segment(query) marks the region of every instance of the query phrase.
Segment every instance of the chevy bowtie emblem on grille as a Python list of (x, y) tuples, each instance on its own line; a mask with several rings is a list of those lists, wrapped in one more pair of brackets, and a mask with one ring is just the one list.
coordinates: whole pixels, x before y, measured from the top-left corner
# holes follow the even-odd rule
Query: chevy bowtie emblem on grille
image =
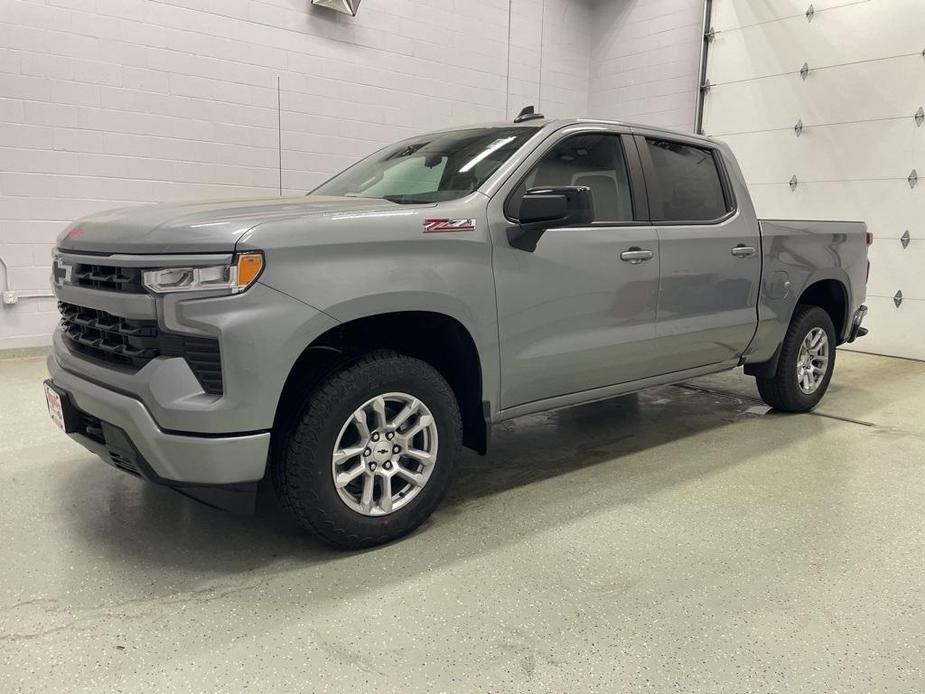
[(54, 282), (58, 287), (66, 283), (70, 283), (72, 279), (73, 265), (58, 260), (54, 260), (52, 267), (52, 274)]
[(427, 219), (423, 221), (424, 229), (424, 233), (456, 232), (475, 231), (476, 227), (475, 219)]

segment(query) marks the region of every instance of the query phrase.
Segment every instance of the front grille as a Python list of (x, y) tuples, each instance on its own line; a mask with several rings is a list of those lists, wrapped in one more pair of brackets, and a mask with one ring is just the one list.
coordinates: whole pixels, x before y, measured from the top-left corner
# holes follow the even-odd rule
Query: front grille
[(139, 369), (161, 353), (158, 326), (156, 320), (130, 320), (117, 317), (103, 311), (62, 302), (58, 305), (62, 316), (62, 327), (75, 350), (109, 363)]
[(137, 268), (119, 267), (106, 265), (84, 264), (75, 264), (71, 282), (77, 286), (101, 290), (140, 294), (146, 291), (142, 283), (142, 270)]
[(121, 318), (100, 310), (59, 302), (58, 306), (62, 317), (61, 325), (71, 349), (91, 359), (134, 371), (138, 370), (157, 357), (180, 357), (185, 359), (205, 392), (219, 395), (223, 393), (223, 385), (219, 344), (217, 339), (183, 335), (161, 331), (156, 320), (141, 320)]

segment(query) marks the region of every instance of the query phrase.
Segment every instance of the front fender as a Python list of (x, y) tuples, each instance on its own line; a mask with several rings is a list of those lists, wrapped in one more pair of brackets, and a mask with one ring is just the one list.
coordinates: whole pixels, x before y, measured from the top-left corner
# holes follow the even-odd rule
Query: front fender
[[(470, 333), (481, 360), (483, 396), (495, 402), (499, 385), (497, 313), (491, 264), (491, 249), (486, 230), (484, 197), (475, 194), (464, 199), (428, 206), (397, 206), (386, 213), (344, 214), (267, 222), (257, 227), (239, 243), (239, 250), (255, 248), (264, 252), (267, 266), (260, 281), (325, 313), (340, 323), (393, 312), (426, 311), (444, 314), (456, 320)], [(450, 233), (428, 233), (423, 222), (430, 217), (463, 218), (472, 219), (472, 230)]]

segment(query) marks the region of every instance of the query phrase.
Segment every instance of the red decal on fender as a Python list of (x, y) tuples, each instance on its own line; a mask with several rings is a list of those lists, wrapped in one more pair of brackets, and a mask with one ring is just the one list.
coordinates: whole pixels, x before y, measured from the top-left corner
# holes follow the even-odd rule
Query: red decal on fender
[(425, 233), (458, 232), (475, 231), (476, 227), (475, 219), (426, 219), (423, 224)]

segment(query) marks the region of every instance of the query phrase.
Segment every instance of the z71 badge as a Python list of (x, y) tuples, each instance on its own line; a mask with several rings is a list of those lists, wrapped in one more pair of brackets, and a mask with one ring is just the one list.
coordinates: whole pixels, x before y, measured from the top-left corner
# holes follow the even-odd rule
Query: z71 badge
[(476, 227), (475, 219), (427, 219), (423, 221), (424, 229), (424, 233), (457, 232), (462, 232), (475, 231)]

